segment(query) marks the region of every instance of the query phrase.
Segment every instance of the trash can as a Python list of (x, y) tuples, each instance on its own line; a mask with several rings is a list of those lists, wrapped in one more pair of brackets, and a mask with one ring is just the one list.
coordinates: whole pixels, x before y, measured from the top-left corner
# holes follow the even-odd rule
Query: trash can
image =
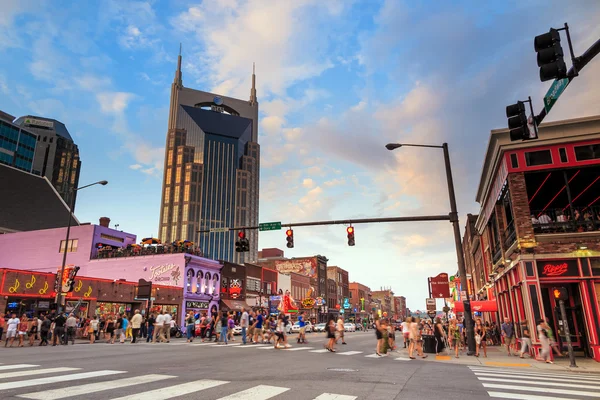
[(436, 353), (436, 341), (434, 336), (432, 335), (422, 335), (423, 341), (423, 349), (424, 353)]

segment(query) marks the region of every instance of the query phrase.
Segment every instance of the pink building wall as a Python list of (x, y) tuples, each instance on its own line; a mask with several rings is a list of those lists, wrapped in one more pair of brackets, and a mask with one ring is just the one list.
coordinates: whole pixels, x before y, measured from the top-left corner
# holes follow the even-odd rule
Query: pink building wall
[[(66, 228), (51, 229), (25, 232), (20, 232), (0, 235), (0, 267), (45, 272), (55, 272), (62, 264), (63, 254), (59, 252), (60, 244), (66, 235)], [(91, 255), (96, 253), (95, 244), (99, 242), (118, 247), (122, 247), (136, 242), (135, 235), (96, 225), (71, 226), (70, 239), (78, 239), (77, 251), (67, 253), (67, 264), (82, 266), (90, 261)], [(124, 242), (100, 238), (103, 233), (112, 236), (122, 238)]]

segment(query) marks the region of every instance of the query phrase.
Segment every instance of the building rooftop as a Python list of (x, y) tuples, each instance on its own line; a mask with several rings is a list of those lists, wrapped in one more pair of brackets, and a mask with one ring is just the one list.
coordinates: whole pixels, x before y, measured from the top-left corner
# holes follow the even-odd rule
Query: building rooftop
[(14, 121), (15, 125), (32, 128), (48, 130), (49, 131), (54, 132), (58, 135), (71, 141), (73, 140), (65, 125), (59, 121), (54, 119), (30, 115), (26, 115), (18, 118)]
[[(2, 194), (0, 198), (0, 232), (26, 231), (64, 227), (68, 222), (69, 210), (67, 205), (47, 179), (12, 167), (0, 164), (0, 187), (2, 187)], [(74, 216), (71, 223), (79, 226), (79, 221)]]
[(215, 135), (219, 135), (236, 139), (240, 139), (247, 131), (252, 129), (252, 120), (244, 117), (236, 116), (195, 107), (185, 106), (180, 106), (204, 132)]
[(0, 120), (4, 120), (5, 121), (10, 122), (12, 123), (15, 119), (15, 117), (14, 116), (0, 110)]

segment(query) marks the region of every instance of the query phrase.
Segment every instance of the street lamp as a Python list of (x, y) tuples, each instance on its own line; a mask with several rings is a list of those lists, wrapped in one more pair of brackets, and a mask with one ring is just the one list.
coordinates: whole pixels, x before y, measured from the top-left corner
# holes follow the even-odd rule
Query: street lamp
[[(56, 277), (58, 278), (60, 283), (58, 284), (59, 290), (57, 296), (57, 310), (59, 315), (62, 311), (62, 277), (63, 277), (66, 264), (70, 232), (72, 215), (72, 211), (74, 207), (74, 193), (71, 193), (69, 205), (69, 212), (67, 229), (65, 241), (65, 245), (62, 262), (60, 275)], [(70, 192), (74, 192), (91, 186), (98, 185), (107, 185), (109, 181), (103, 180), (77, 188), (72, 188)]]
[(450, 221), (452, 222), (458, 263), (459, 274), (465, 287), (466, 297), (463, 302), (464, 304), (464, 310), (468, 349), (468, 355), (475, 354), (475, 342), (473, 320), (471, 313), (470, 298), (463, 252), (457, 208), (453, 181), (451, 169), (451, 165), (447, 142), (440, 145), (401, 144), (399, 143), (389, 143), (384, 147), (391, 151), (401, 147), (413, 147), (436, 148), (443, 150), (451, 213), (450, 211)]

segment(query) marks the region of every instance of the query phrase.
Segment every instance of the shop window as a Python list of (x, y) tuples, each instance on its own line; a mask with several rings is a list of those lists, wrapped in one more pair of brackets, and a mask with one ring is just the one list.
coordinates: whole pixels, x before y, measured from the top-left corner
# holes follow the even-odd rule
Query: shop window
[(535, 166), (552, 164), (552, 156), (550, 150), (539, 150), (541, 151), (525, 152), (526, 166)]
[(577, 161), (584, 161), (596, 159), (600, 159), (600, 144), (593, 144), (595, 145), (579, 146), (574, 147), (575, 154)]
[(511, 167), (515, 169), (519, 167), (518, 161), (517, 154), (514, 153), (510, 155), (511, 165)]
[(194, 276), (195, 275), (193, 270), (191, 269), (190, 268), (187, 272), (186, 289), (187, 292), (190, 293), (192, 292), (192, 283)]
[(561, 163), (567, 163), (568, 161), (567, 155), (566, 153), (566, 149), (564, 148), (559, 148), (559, 152), (560, 158)]
[(204, 278), (203, 273), (200, 269), (197, 273), (196, 278), (196, 288), (195, 293), (202, 293), (203, 281)]
[(209, 291), (210, 285), (211, 274), (208, 271), (205, 275), (205, 282), (204, 293), (210, 294), (213, 293)]
[(214, 273), (212, 283), (212, 288), (211, 293), (216, 293), (219, 282), (218, 275)]
[[(600, 258), (591, 258), (589, 259), (591, 268), (592, 275), (596, 277), (600, 277)], [(600, 296), (600, 291), (599, 294)]]
[(535, 276), (533, 267), (533, 263), (531, 262), (527, 262), (525, 263), (526, 271), (526, 275), (529, 277), (533, 277)]
[[(67, 250), (67, 252), (75, 252), (77, 251), (78, 243), (78, 239), (70, 239), (68, 243)], [(64, 253), (65, 251), (65, 240), (61, 240), (60, 244), (59, 253)]]
[(539, 321), (541, 317), (541, 313), (539, 300), (536, 285), (529, 285), (529, 289), (531, 301), (532, 309), (533, 309), (535, 322)]

